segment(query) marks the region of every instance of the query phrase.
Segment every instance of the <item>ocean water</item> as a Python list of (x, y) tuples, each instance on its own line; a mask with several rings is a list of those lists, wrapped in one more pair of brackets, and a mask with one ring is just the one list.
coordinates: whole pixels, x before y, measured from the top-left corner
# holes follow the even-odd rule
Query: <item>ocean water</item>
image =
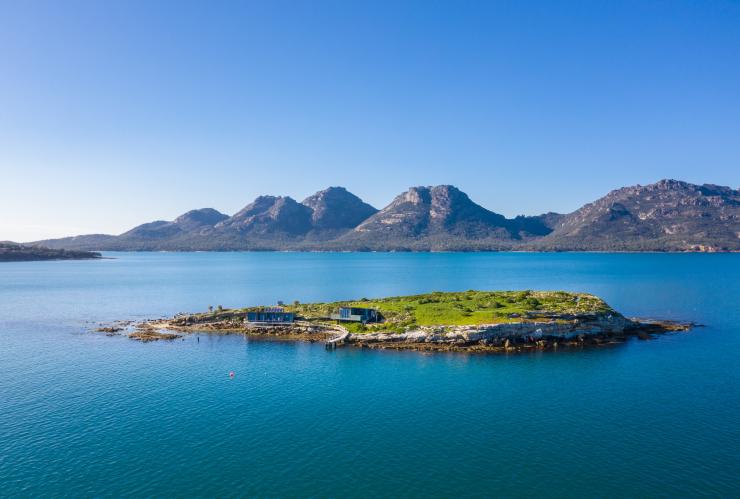
[[(740, 254), (535, 254), (107, 253), (108, 261), (0, 263), (0, 496), (360, 496), (739, 497), (740, 490)], [(89, 331), (99, 322), (156, 317), (184, 311), (298, 300), (315, 301), (464, 289), (563, 289), (597, 293), (625, 315), (695, 321), (706, 327), (612, 347), (512, 355), (429, 354), (344, 349), (329, 353), (319, 344), (248, 340), (240, 336), (206, 336), (146, 344)]]

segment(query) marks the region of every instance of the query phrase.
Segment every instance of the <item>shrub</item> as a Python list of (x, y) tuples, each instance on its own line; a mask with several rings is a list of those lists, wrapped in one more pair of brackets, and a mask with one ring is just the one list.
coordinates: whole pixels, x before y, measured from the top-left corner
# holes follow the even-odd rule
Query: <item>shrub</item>
[(541, 304), (540, 301), (535, 298), (527, 298), (525, 302), (527, 306), (532, 308), (535, 309), (539, 308)]

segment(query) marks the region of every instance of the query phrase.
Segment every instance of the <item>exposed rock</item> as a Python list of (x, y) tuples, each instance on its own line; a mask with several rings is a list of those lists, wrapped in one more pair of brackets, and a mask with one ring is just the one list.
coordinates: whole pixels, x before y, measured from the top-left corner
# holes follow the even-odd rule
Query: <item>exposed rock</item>
[(347, 238), (350, 239), (370, 241), (374, 240), (383, 241), (408, 238), (418, 239), (423, 238), (432, 239), (454, 235), (472, 239), (492, 238), (509, 241), (518, 237), (511, 222), (501, 215), (492, 212), (472, 202), (468, 196), (453, 186), (444, 185), (432, 187), (414, 187), (394, 199), (390, 204), (358, 226)]
[(141, 225), (119, 236), (99, 235), (80, 236), (39, 242), (53, 248), (96, 250), (325, 250), (433, 251), (524, 250), (547, 251), (579, 250), (588, 251), (740, 251), (740, 191), (711, 184), (697, 185), (674, 180), (663, 180), (646, 186), (639, 185), (618, 189), (568, 215), (552, 213), (531, 217), (521, 216), (511, 219), (483, 208), (454, 186), (414, 187), (400, 195), (379, 212), (343, 188), (333, 187), (317, 193), (298, 203), (290, 197), (261, 196), (230, 218), (211, 209), (192, 210), (173, 221), (157, 221)]
[(231, 229), (244, 234), (252, 234), (256, 236), (273, 235), (303, 235), (312, 229), (311, 219), (312, 211), (309, 207), (299, 203), (289, 197), (261, 196), (233, 216), (216, 225), (216, 229), (223, 231)]
[(95, 330), (98, 332), (113, 333), (117, 333), (124, 330), (124, 327), (111, 326), (109, 327), (101, 327)]
[(570, 214), (563, 217), (554, 224), (552, 233), (534, 245), (538, 248), (545, 249), (706, 251), (740, 250), (740, 191), (725, 187), (707, 184), (701, 185), (667, 179), (645, 186), (639, 185), (618, 189)]
[(449, 343), (458, 345), (487, 344), (503, 344), (504, 348), (509, 348), (513, 342), (532, 344), (543, 340), (554, 341), (576, 340), (582, 342), (588, 337), (604, 336), (612, 334), (620, 334), (638, 327), (637, 323), (616, 314), (586, 314), (571, 321), (523, 322), (500, 323), (476, 326), (450, 326), (420, 327), (412, 331), (401, 333), (368, 333), (351, 335), (349, 341), (369, 344), (378, 343)]
[(313, 211), (311, 217), (314, 229), (323, 230), (351, 230), (379, 211), (359, 198), (342, 187), (330, 187), (305, 199), (302, 203)]
[(161, 332), (153, 328), (146, 327), (138, 329), (129, 335), (129, 338), (140, 341), (145, 342), (157, 341), (162, 340), (173, 340), (181, 337), (178, 334)]
[(130, 337), (144, 341), (179, 338), (177, 334), (161, 333), (167, 329), (184, 333), (207, 332), (231, 334), (245, 334), (256, 337), (306, 341), (328, 341), (327, 348), (345, 344), (365, 348), (404, 349), (428, 351), (510, 352), (537, 349), (553, 349), (563, 346), (601, 345), (623, 342), (631, 335), (646, 340), (657, 334), (691, 329), (692, 324), (671, 322), (630, 320), (617, 313), (571, 314), (571, 321), (560, 318), (544, 321), (524, 321), (472, 326), (422, 326), (400, 333), (388, 332), (350, 333), (341, 326), (321, 322), (315, 323), (305, 321), (281, 325), (262, 325), (245, 323), (242, 318), (228, 316), (229, 312), (222, 314), (202, 314), (195, 316), (182, 316), (168, 320), (141, 323)]

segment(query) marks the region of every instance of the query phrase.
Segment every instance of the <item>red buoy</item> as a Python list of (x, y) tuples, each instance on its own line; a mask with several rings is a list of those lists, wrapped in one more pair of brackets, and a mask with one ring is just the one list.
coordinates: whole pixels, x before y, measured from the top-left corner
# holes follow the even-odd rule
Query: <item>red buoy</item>
[(229, 377), (233, 378), (235, 375), (234, 371), (230, 371), (229, 373)]

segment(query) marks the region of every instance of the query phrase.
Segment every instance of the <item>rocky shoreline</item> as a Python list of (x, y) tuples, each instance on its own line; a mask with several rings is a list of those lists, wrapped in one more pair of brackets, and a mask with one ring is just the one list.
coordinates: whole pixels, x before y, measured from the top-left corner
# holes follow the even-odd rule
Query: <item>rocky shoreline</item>
[(607, 345), (623, 343), (633, 336), (643, 340), (652, 339), (655, 335), (691, 329), (695, 325), (668, 321), (643, 321), (620, 318), (615, 320), (601, 318), (596, 321), (575, 321), (571, 323), (549, 322), (519, 322), (493, 325), (481, 327), (424, 328), (399, 334), (384, 334), (350, 335), (347, 342), (356, 346), (371, 348), (428, 351), (492, 352), (510, 352)]
[(203, 316), (182, 315), (169, 319), (158, 319), (120, 327), (112, 326), (97, 329), (108, 334), (126, 334), (129, 338), (145, 342), (161, 340), (174, 340), (190, 334), (243, 334), (249, 337), (290, 341), (324, 342), (330, 347), (347, 346), (363, 348), (427, 351), (482, 352), (519, 352), (537, 350), (553, 350), (561, 348), (608, 345), (623, 343), (632, 337), (647, 340), (659, 334), (690, 330), (695, 324), (664, 321), (629, 319), (615, 313), (551, 315), (545, 318), (524, 318), (520, 321), (468, 326), (419, 326), (401, 333), (385, 332), (351, 333), (339, 324), (298, 321), (289, 325), (248, 325), (236, 313), (232, 316), (219, 316), (211, 320)]

